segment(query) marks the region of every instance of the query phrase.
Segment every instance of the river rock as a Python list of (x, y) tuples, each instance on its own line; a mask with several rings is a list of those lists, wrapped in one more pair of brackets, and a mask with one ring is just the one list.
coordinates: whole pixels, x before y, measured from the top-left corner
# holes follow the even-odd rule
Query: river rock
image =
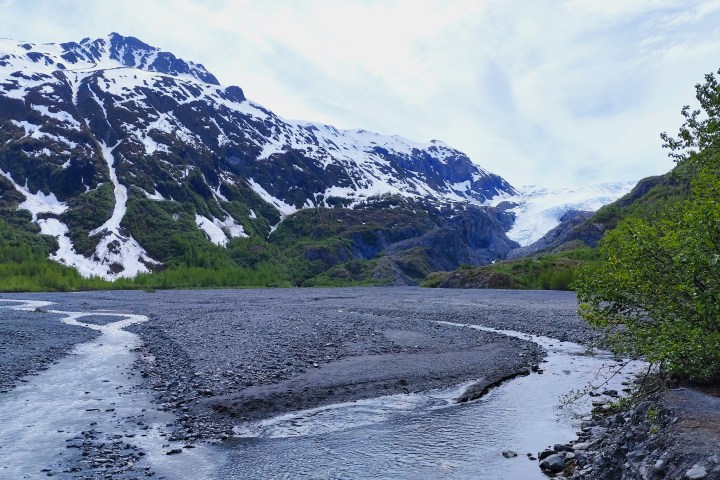
[(557, 473), (562, 471), (565, 467), (565, 459), (564, 454), (558, 453), (548, 456), (540, 465), (541, 469), (553, 473)]
[(538, 453), (538, 459), (541, 461), (550, 456), (551, 455), (557, 453), (553, 450), (548, 449)]
[(518, 455), (515, 451), (509, 450), (507, 450), (502, 452), (502, 456), (505, 458), (513, 458), (518, 456)]
[(707, 472), (704, 466), (697, 464), (695, 464), (691, 469), (686, 472), (685, 477), (689, 479), (701, 479), (707, 477)]

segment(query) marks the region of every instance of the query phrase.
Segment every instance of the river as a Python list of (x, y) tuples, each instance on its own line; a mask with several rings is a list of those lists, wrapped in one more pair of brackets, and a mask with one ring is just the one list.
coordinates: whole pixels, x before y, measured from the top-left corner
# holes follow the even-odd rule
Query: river
[[(3, 304), (6, 308), (27, 309), (45, 308), (68, 324), (80, 325), (101, 332), (95, 340), (77, 345), (74, 352), (0, 397), (0, 478), (45, 478), (48, 473), (60, 478), (73, 478), (91, 473), (92, 459), (82, 457), (82, 442), (126, 444), (109, 451), (108, 456), (125, 454), (137, 475), (154, 472), (157, 478), (179, 479), (298, 478), (459, 478), (542, 479), (537, 462), (528, 458), (551, 445), (569, 441), (590, 408), (590, 397), (568, 401), (572, 393), (593, 384), (599, 391), (624, 388), (621, 383), (642, 365), (631, 362), (620, 375), (614, 375), (621, 363), (603, 352), (588, 356), (586, 346), (536, 335), (453, 322), (441, 322), (459, 329), (478, 329), (538, 342), (548, 353), (541, 372), (509, 380), (478, 401), (458, 404), (454, 401), (467, 385), (420, 393), (393, 395), (338, 404), (286, 414), (258, 422), (237, 424), (234, 438), (217, 445), (201, 445), (177, 455), (168, 455), (169, 450), (182, 449), (185, 444), (168, 440), (174, 415), (159, 409), (153, 402), (153, 392), (140, 388), (140, 381), (133, 370), (140, 338), (123, 328), (147, 320), (144, 315), (114, 311), (54, 311), (49, 301), (18, 301)], [(518, 456), (506, 459), (501, 453), (510, 451)]]

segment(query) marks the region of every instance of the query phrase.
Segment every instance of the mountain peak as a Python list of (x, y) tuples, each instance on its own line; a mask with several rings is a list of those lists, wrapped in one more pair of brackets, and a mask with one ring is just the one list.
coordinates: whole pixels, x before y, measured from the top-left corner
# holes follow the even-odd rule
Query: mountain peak
[(177, 58), (173, 53), (163, 51), (158, 48), (151, 46), (132, 36), (124, 36), (116, 32), (112, 32), (106, 37), (93, 40), (85, 39), (78, 44), (62, 44), (69, 46), (68, 50), (72, 51), (79, 49), (75, 45), (84, 53), (90, 53), (89, 60), (101, 61), (107, 59), (118, 62), (123, 66), (179, 76), (189, 76), (205, 83), (219, 85), (217, 78), (205, 69), (203, 65)]
[(133, 68), (187, 78), (209, 84), (219, 85), (217, 78), (202, 65), (179, 58), (173, 54), (147, 44), (135, 37), (122, 35), (114, 32), (106, 36), (94, 39), (85, 38), (78, 42), (69, 42), (57, 44), (38, 44), (8, 41), (4, 43), (0, 57), (0, 67), (15, 67), (19, 69), (25, 69), (24, 63), (30, 62), (33, 64), (31, 70), (37, 71), (39, 66), (48, 73), (57, 70), (96, 70), (118, 68)]

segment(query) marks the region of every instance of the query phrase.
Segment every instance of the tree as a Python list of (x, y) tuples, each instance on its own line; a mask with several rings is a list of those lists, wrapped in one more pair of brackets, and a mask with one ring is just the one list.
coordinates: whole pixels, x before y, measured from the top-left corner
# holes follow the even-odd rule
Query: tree
[(702, 109), (691, 111), (688, 106), (682, 110), (686, 120), (676, 139), (663, 133), (662, 137), (677, 162), (688, 168), (683, 169), (691, 178), (692, 189), (688, 198), (664, 207), (652, 219), (628, 218), (607, 234), (601, 243), (600, 250), (604, 259), (597, 271), (582, 271), (575, 285), (581, 305), (581, 314), (593, 325), (606, 331), (615, 348), (626, 353), (639, 353), (673, 374), (698, 379), (720, 379), (720, 176), (720, 87), (714, 75), (707, 75), (705, 85), (696, 85), (697, 97)]
[[(717, 154), (720, 149), (720, 84), (714, 74), (706, 74), (705, 79), (705, 84), (695, 84), (696, 95), (700, 108), (691, 110), (689, 105), (684, 106), (681, 112), (685, 120), (678, 132), (678, 137), (672, 137), (665, 132), (660, 135), (664, 143), (663, 146), (670, 150), (669, 156), (679, 163), (686, 162), (701, 162), (707, 158), (717, 166), (718, 158)], [(720, 70), (716, 73), (720, 76)]]

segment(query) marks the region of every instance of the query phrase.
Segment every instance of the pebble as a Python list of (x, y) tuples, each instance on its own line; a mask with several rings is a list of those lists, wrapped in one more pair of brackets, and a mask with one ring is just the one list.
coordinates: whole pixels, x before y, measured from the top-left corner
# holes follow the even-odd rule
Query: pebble
[(697, 464), (695, 464), (692, 468), (685, 473), (685, 477), (689, 479), (702, 479), (707, 476), (707, 472), (704, 466)]

